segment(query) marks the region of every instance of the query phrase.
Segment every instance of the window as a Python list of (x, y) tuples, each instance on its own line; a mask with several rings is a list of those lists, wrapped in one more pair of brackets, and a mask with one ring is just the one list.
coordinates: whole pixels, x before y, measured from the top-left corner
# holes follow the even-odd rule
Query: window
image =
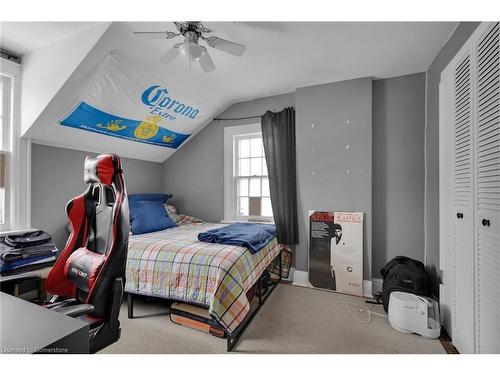
[(272, 221), (273, 217), (270, 195), (268, 174), (262, 139), (260, 124), (241, 126), (225, 128), (225, 221)]
[(29, 140), (21, 137), (20, 115), (21, 109), (20, 105), (21, 97), (21, 65), (2, 58), (0, 65), (0, 121), (1, 125), (0, 138), (0, 232), (23, 230), (30, 228), (30, 178), (31, 144)]

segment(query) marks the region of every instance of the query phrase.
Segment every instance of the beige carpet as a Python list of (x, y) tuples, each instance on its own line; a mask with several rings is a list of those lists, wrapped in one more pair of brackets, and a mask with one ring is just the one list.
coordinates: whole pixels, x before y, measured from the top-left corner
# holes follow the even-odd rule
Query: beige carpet
[[(370, 324), (360, 324), (338, 303), (344, 301), (369, 306), (364, 303), (364, 299), (330, 292), (281, 284), (276, 289), (243, 335), (233, 352), (240, 353), (422, 353), (446, 353), (438, 340), (428, 340), (417, 335), (400, 333), (392, 328), (386, 319), (373, 317)], [(122, 337), (118, 342), (105, 349), (101, 353), (225, 353), (226, 341), (207, 334), (176, 325), (170, 321), (165, 303), (151, 301), (136, 301), (134, 314), (138, 317), (131, 320), (127, 318), (126, 305), (122, 307), (120, 318), (122, 327)], [(382, 306), (376, 306), (374, 311), (383, 312)], [(362, 315), (356, 315), (363, 319), (367, 317)]]

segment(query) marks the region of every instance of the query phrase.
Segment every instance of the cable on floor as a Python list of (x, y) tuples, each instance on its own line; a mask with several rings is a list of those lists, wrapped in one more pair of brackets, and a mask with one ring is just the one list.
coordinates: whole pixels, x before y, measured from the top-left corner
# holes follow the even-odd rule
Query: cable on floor
[[(374, 311), (371, 310), (377, 306), (378, 305), (374, 305), (369, 308), (363, 307), (352, 303), (346, 302), (339, 302), (343, 309), (348, 312), (351, 316), (353, 318), (360, 323), (365, 324), (370, 324), (372, 319), (372, 315), (384, 318), (385, 320), (387, 317), (387, 315), (374, 312)], [(355, 316), (352, 310), (349, 309), (348, 306), (354, 307), (358, 308), (358, 313), (368, 313), (368, 320), (362, 320)]]

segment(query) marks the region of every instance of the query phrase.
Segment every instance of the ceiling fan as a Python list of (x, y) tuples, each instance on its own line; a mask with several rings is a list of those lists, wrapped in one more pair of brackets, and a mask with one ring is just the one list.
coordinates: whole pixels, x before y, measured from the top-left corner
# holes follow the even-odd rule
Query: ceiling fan
[(180, 36), (184, 37), (184, 42), (175, 44), (161, 59), (163, 63), (171, 63), (179, 54), (184, 56), (188, 61), (191, 67), (191, 62), (198, 62), (204, 72), (209, 72), (215, 70), (215, 66), (206, 48), (199, 44), (201, 38), (209, 46), (239, 57), (242, 56), (245, 50), (245, 46), (237, 43), (214, 36), (206, 36), (204, 35), (213, 32), (200, 22), (196, 21), (189, 21), (187, 22), (173, 22), (178, 32), (167, 31), (161, 32), (138, 31), (133, 32), (133, 36), (148, 39), (171, 39)]

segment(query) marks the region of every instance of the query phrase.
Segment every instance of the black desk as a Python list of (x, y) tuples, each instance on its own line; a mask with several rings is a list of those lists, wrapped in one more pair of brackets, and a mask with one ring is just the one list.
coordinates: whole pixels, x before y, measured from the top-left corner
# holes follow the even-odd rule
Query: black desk
[(31, 353), (89, 353), (89, 325), (82, 321), (31, 303), (4, 293), (0, 293), (0, 353), (18, 353), (22, 354)]

